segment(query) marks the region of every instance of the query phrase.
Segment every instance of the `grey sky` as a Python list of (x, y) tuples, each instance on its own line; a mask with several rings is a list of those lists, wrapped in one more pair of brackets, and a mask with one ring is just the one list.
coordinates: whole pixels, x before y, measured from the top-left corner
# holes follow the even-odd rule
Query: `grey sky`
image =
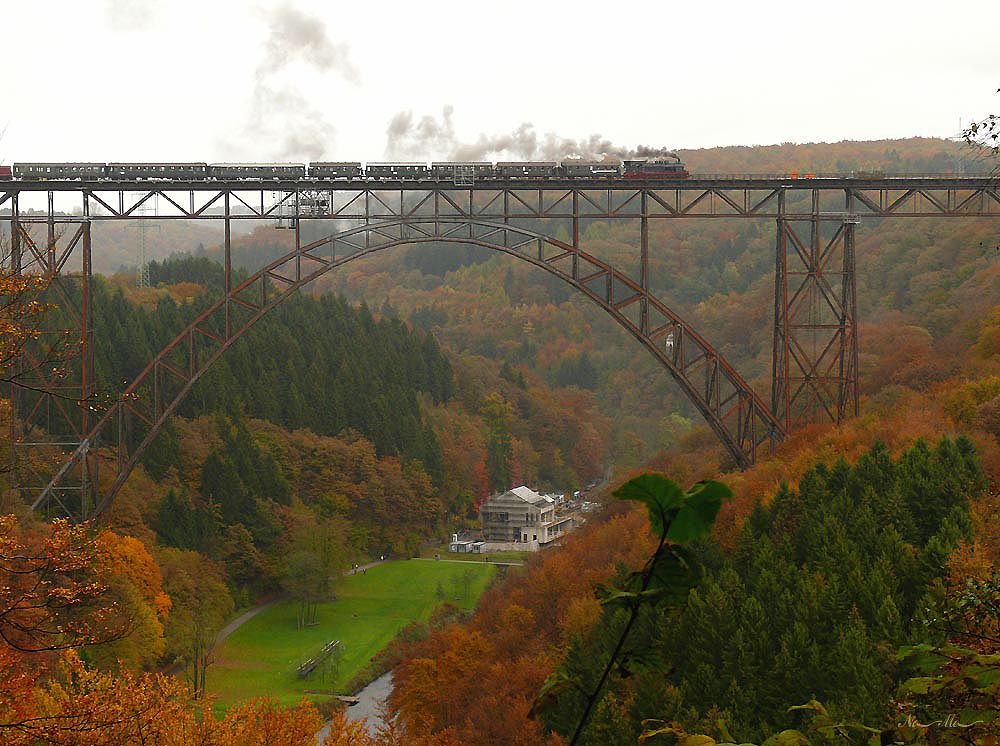
[[(0, 163), (22, 160), (376, 160), (386, 156), (388, 123), (407, 111), (415, 126), (427, 117), (431, 132), (423, 158), (441, 158), (477, 140), (498, 141), (528, 128), (541, 141), (549, 134), (581, 141), (597, 133), (615, 144), (679, 147), (956, 135), (961, 121), (1000, 110), (1000, 45), (995, 23), (976, 19), (959, 7), (919, 2), (650, 2), (548, 2), (544, 0), (385, 2), (323, 2), (304, 0), (253, 4), (207, 0), (8, 1), (0, 5), (7, 73), (0, 104)], [(421, 144), (396, 149), (418, 160)]]

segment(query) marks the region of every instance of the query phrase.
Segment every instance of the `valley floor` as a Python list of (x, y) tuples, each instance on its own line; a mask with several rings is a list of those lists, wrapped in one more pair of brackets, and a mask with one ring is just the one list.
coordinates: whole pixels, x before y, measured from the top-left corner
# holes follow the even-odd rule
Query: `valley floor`
[[(366, 572), (346, 576), (337, 589), (337, 599), (319, 606), (316, 624), (299, 630), (296, 625), (298, 603), (284, 600), (265, 609), (234, 631), (216, 650), (214, 664), (209, 668), (207, 688), (216, 698), (216, 709), (223, 711), (245, 697), (270, 696), (287, 706), (306, 696), (321, 700), (331, 693), (344, 693), (341, 688), (373, 658), (408, 622), (427, 619), (437, 604), (445, 600), (464, 608), (472, 608), (497, 571), (492, 564), (394, 561), (371, 566)], [(331, 640), (340, 640), (343, 652), (337, 661), (318, 668), (309, 678), (298, 678), (296, 668)]]

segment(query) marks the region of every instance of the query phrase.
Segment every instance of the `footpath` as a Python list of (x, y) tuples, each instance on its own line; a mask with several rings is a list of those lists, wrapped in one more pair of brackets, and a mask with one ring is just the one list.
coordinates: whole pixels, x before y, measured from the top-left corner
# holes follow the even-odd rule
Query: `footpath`
[[(212, 648), (218, 647), (234, 632), (240, 627), (254, 617), (274, 605), (288, 598), (285, 594), (269, 599), (247, 610), (225, 625), (218, 634)], [(386, 560), (379, 560), (345, 570), (343, 574), (348, 575), (354, 574), (383, 563)]]
[(216, 638), (212, 648), (217, 647), (237, 629), (251, 619), (265, 610), (288, 597), (282, 595), (270, 599), (259, 604), (251, 608), (238, 616), (221, 629)]

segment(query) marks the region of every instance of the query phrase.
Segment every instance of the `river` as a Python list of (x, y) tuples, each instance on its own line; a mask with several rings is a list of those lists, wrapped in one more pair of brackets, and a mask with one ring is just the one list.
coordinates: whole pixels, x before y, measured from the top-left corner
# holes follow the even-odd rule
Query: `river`
[[(350, 720), (355, 721), (367, 718), (369, 732), (374, 734), (383, 723), (379, 709), (392, 690), (392, 672), (390, 671), (371, 682), (357, 694), (359, 700), (358, 704), (348, 707), (346, 712)], [(329, 732), (329, 726), (326, 726), (317, 733), (317, 744), (323, 744)]]

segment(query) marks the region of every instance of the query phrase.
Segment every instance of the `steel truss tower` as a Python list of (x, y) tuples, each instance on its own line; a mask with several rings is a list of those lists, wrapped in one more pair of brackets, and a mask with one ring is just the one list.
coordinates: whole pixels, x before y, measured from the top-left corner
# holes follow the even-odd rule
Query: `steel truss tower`
[(824, 214), (819, 211), (819, 195), (814, 191), (812, 214), (806, 217), (777, 219), (773, 348), (772, 363), (772, 410), (788, 431), (813, 422), (843, 422), (846, 417), (858, 414), (858, 348), (854, 232), (860, 220), (851, 210), (853, 201), (849, 194), (847, 210), (840, 214)]
[[(38, 338), (26, 344), (9, 374), (16, 385), (9, 386), (10, 418), (10, 480), (30, 504), (35, 506), (56, 472), (60, 474), (61, 489), (45, 500), (47, 510), (61, 515), (88, 516), (93, 511), (94, 495), (98, 482), (98, 459), (85, 445), (95, 409), (93, 323), (91, 301), (92, 279), (91, 221), (86, 217), (56, 221), (51, 190), (47, 195), (49, 208), (46, 218), (20, 218), (16, 194), (12, 202), (9, 238), (10, 242), (7, 271), (13, 274), (43, 277), (48, 287), (40, 302), (53, 304), (61, 310), (62, 324), (58, 329), (46, 325), (37, 329)], [(65, 449), (81, 454), (72, 464), (66, 462)]]

